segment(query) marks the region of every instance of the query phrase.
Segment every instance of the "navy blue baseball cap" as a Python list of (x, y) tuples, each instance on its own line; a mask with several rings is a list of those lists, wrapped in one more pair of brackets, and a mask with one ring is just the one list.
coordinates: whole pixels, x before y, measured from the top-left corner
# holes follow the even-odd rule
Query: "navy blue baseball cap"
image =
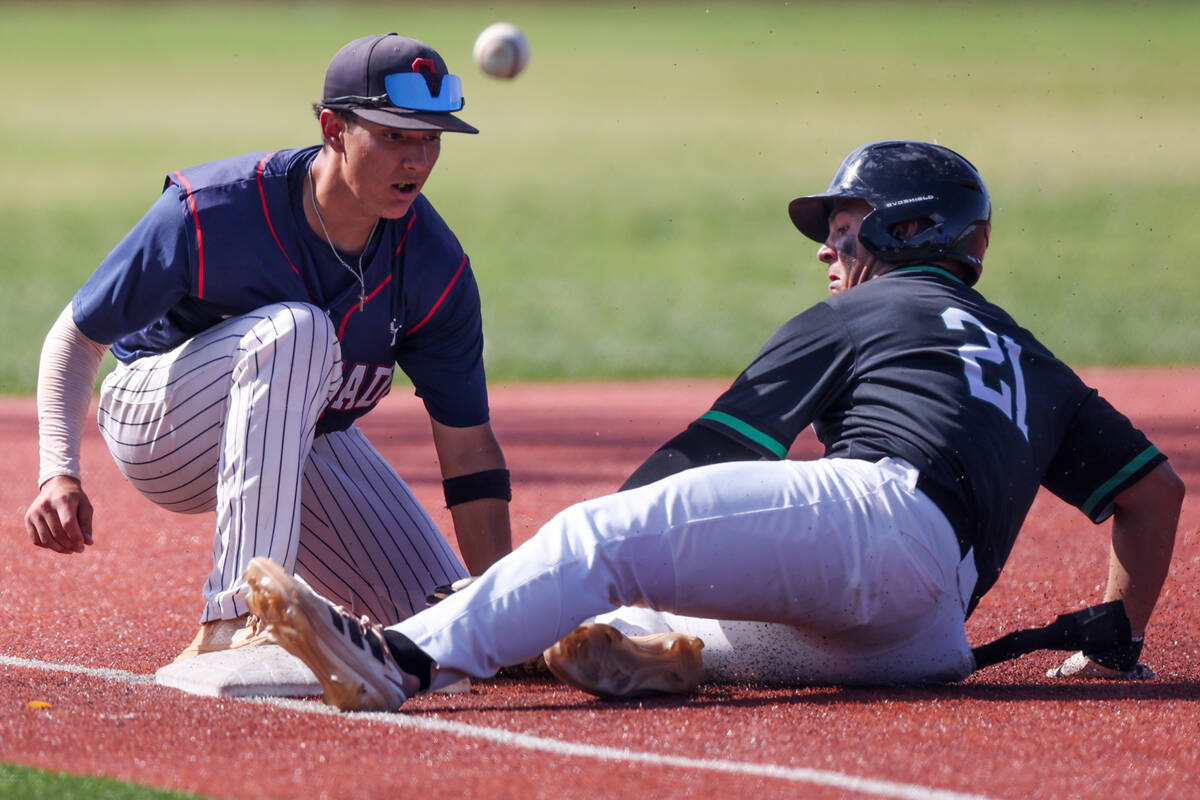
[(321, 106), (351, 111), (365, 120), (391, 128), (478, 133), (477, 129), (454, 116), (463, 106), (462, 82), (459, 76), (450, 73), (443, 59), (432, 47), (418, 40), (390, 33), (360, 38), (348, 43), (335, 54), (327, 69)]

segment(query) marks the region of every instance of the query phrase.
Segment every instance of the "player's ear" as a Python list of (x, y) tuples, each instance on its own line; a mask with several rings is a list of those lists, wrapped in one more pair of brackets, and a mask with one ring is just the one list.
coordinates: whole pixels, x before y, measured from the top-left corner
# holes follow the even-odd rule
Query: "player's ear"
[(927, 217), (903, 221), (895, 224), (888, 230), (892, 236), (900, 241), (906, 241), (912, 238), (921, 232), (934, 225), (933, 221)]
[(349, 123), (342, 116), (332, 109), (327, 108), (320, 110), (319, 119), (323, 141), (328, 146), (340, 153), (344, 149), (343, 138)]

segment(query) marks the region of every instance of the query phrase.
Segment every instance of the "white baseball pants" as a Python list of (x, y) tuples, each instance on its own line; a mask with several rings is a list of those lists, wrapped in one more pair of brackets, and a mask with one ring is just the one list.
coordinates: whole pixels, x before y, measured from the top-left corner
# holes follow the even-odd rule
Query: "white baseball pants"
[(340, 348), (333, 326), (321, 309), (305, 303), (277, 303), (218, 324), (173, 351), (120, 365), (102, 383), (98, 420), (103, 437), (123, 474), (143, 495), (164, 508), (181, 513), (217, 512), (212, 571), (203, 589), (205, 605), (200, 622), (246, 614), (244, 571), (252, 557), (266, 556), (306, 579), (316, 590), (357, 613), (388, 621), (403, 618), (424, 606), (424, 597), (433, 587), (466, 576), (466, 570), (411, 491), (357, 427), (313, 437), (318, 419), (342, 379)]
[(465, 676), (490, 676), (500, 667), (530, 659), (587, 619), (621, 608), (605, 619), (633, 633), (675, 629), (701, 637), (711, 680), (755, 680), (791, 684), (904, 684), (958, 680), (971, 673), (973, 661), (963, 628), (966, 604), (977, 578), (971, 556), (961, 558), (954, 532), (937, 506), (916, 488), (918, 472), (902, 461), (821, 460), (806, 462), (739, 462), (692, 469), (643, 487), (575, 505), (556, 516), (533, 537), (464, 590), (394, 627), (436, 661), (434, 689)]

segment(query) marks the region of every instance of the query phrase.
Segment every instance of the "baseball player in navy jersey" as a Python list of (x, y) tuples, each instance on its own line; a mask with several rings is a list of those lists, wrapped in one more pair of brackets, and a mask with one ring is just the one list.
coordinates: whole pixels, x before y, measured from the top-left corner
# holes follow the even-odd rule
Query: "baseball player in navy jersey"
[[(1071, 657), (1054, 676), (1143, 678), (1151, 674), (1139, 661), (1144, 633), (1170, 562), (1184, 487), (1162, 454), (1126, 419), (1007, 314), (975, 291), (990, 233), (990, 201), (977, 169), (950, 149), (921, 142), (885, 141), (867, 144), (848, 155), (826, 192), (793, 200), (789, 213), (798, 230), (820, 244), (818, 259), (828, 267), (830, 297), (783, 324), (711, 409), (649, 457), (618, 493), (569, 507), (468, 586), (429, 609), (385, 629), (355, 620), (263, 558), (250, 564), (251, 603), (288, 650), (305, 660), (323, 683), (326, 701), (344, 708), (395, 708), (410, 695), (545, 654), (549, 668), (569, 683), (604, 697), (692, 689), (706, 672), (714, 680), (750, 679), (787, 684), (917, 684), (961, 680), (977, 667), (963, 622), (999, 575), (1040, 485), (1099, 523), (1112, 517), (1112, 544), (1106, 601), (1123, 601), (1133, 640)], [(810, 423), (826, 449), (823, 459), (805, 462), (785, 460), (791, 443)]]
[[(118, 467), (144, 497), (181, 514), (215, 511), (216, 532), (199, 633), (179, 657), (265, 642), (265, 634), (248, 613), (243, 573), (254, 556), (267, 556), (349, 608), (388, 622), (411, 614), (434, 587), (481, 571), (511, 548), (508, 511), (509, 478), (502, 452), (491, 430), (483, 361), (479, 294), (467, 254), (421, 191), (439, 156), (442, 132), (478, 133), (453, 114), (463, 107), (462, 83), (433, 48), (414, 39), (389, 34), (359, 38), (342, 48), (328, 65), (322, 101), (314, 106), (323, 140), (319, 146), (250, 154), (172, 172), (151, 209), (95, 270), (52, 327), (43, 350), (39, 377), (40, 491), (25, 517), (34, 544), (61, 553), (78, 553), (93, 542), (92, 508), (81, 482), (78, 441), (103, 352), (111, 349), (119, 364), (101, 385), (99, 426)], [(354, 424), (388, 393), (397, 363), (425, 403), (464, 566), (405, 484)]]

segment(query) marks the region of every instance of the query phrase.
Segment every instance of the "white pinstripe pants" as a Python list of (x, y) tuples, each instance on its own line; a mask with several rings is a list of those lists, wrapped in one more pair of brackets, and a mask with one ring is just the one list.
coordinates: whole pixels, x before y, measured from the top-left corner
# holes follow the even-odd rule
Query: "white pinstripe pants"
[(314, 437), (315, 425), (342, 378), (340, 350), (333, 327), (322, 310), (305, 303), (277, 303), (220, 323), (174, 350), (118, 367), (102, 384), (98, 422), (114, 460), (131, 484), (157, 505), (181, 513), (217, 512), (212, 571), (203, 589), (205, 605), (200, 622), (244, 615), (246, 587), (240, 577), (253, 556), (267, 556), (307, 580), (317, 591), (355, 611), (389, 623), (423, 607), (429, 589), (464, 576), (466, 570), (411, 491), (357, 427)]

